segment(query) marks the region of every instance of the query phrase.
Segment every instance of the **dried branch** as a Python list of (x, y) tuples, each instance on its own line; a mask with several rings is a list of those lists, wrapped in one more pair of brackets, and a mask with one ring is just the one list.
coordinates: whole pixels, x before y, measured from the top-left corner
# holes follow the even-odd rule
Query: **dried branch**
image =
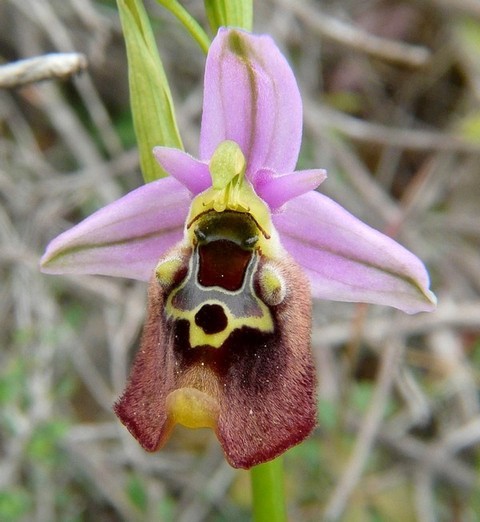
[(415, 67), (425, 66), (430, 57), (430, 52), (426, 47), (408, 44), (376, 36), (361, 29), (322, 12), (315, 6), (306, 1), (301, 2), (289, 0), (277, 0), (282, 6), (289, 9), (308, 26), (313, 30), (323, 36), (331, 39), (338, 43), (381, 59)]
[(84, 54), (78, 53), (53, 53), (41, 56), (20, 60), (15, 62), (0, 66), (0, 88), (15, 88), (23, 86), (27, 84), (45, 80), (58, 79), (65, 79), (87, 68), (87, 60)]
[(337, 521), (343, 512), (352, 493), (360, 478), (369, 456), (382, 420), (396, 372), (396, 367), (403, 347), (399, 342), (389, 342), (383, 355), (377, 383), (371, 403), (362, 423), (351, 458), (345, 469), (344, 473), (332, 494), (324, 512), (325, 520)]

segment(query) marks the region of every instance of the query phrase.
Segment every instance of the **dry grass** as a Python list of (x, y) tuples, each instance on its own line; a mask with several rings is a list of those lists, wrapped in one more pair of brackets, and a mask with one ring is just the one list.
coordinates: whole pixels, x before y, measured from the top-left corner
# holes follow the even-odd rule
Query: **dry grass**
[[(323, 302), (315, 306), (313, 341), (319, 376), (319, 426), (314, 436), (287, 456), (289, 512), (293, 521), (476, 521), (480, 512), (479, 468), (480, 246), (480, 7), (475, 0), (348, 1), (270, 0), (256, 3), (255, 30), (272, 34), (291, 60), (300, 83), (305, 106), (305, 137), (301, 165), (327, 167), (330, 177), (321, 189), (366, 221), (395, 237), (427, 262), (440, 303), (436, 313), (407, 316), (385, 308)], [(178, 430), (166, 449), (154, 455), (145, 454), (114, 417), (110, 406), (123, 388), (145, 314), (145, 285), (99, 277), (53, 277), (39, 274), (38, 259), (49, 240), (97, 208), (141, 184), (128, 106), (126, 64), (117, 14), (112, 1), (74, 0), (7, 0), (0, 4), (0, 57), (7, 61), (54, 51), (86, 53), (90, 70), (68, 82), (46, 82), (0, 93), (0, 328), (2, 335), (0, 358), (0, 519), (8, 521), (249, 521), (248, 476), (229, 468), (211, 434)], [(182, 135), (189, 152), (196, 153), (203, 59), (200, 51), (165, 13), (152, 4), (160, 47), (173, 87)], [(184, 2), (202, 19), (201, 1)]]

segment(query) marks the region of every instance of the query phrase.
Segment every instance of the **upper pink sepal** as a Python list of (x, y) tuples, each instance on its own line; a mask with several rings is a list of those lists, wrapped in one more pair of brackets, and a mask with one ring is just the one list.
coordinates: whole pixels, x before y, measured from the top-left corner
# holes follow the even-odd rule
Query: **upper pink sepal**
[(204, 96), (200, 143), (200, 159), (209, 160), (220, 143), (226, 140), (235, 141), (240, 147), (246, 159), (248, 177), (264, 167), (279, 173), (288, 173), (294, 170), (300, 148), (302, 132), (302, 103), (296, 80), (288, 63), (270, 36), (256, 36), (237, 29), (221, 28), (212, 43), (207, 56), (204, 87)]

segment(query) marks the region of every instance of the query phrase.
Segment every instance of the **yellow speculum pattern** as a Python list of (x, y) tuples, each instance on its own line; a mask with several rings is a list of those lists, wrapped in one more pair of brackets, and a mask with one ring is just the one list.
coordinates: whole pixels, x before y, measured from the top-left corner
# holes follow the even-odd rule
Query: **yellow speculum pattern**
[[(169, 295), (165, 310), (169, 319), (186, 319), (189, 324), (189, 343), (192, 348), (206, 345), (216, 348), (220, 348), (233, 331), (245, 327), (250, 327), (265, 333), (273, 332), (274, 325), (270, 310), (256, 294), (253, 283), (253, 277), (256, 272), (258, 263), (257, 254), (252, 252), (252, 269), (248, 271), (241, 288), (233, 293), (218, 286), (210, 288), (204, 287), (198, 283), (198, 271), (194, 261), (194, 255), (191, 259), (188, 273), (182, 284)], [(217, 305), (222, 308), (227, 319), (226, 327), (220, 332), (209, 334), (196, 324), (195, 317), (205, 305)], [(175, 305), (175, 299), (188, 286), (196, 285), (196, 290), (204, 297), (196, 306), (189, 309), (182, 309)], [(247, 295), (250, 302), (256, 304), (256, 313), (251, 315), (244, 314), (240, 315), (234, 313), (228, 304), (228, 300), (245, 300)], [(208, 294), (214, 294), (218, 298), (207, 298)]]
[[(245, 159), (237, 143), (227, 141), (219, 145), (209, 164), (213, 185), (193, 200), (185, 229), (184, 245), (190, 247), (192, 252), (186, 276), (179, 285), (170, 292), (165, 307), (166, 317), (171, 320), (186, 320), (189, 325), (189, 343), (192, 348), (203, 346), (220, 348), (235, 330), (247, 327), (266, 333), (274, 332), (274, 324), (269, 305), (279, 302), (264, 302), (256, 292), (254, 283), (258, 278), (262, 291), (267, 294), (280, 295), (283, 281), (275, 277), (275, 272), (265, 272), (264, 277), (259, 277), (260, 259), (275, 258), (281, 250), (276, 232), (271, 222), (269, 209), (257, 195), (245, 177)], [(249, 256), (249, 261), (241, 276), (242, 281), (238, 288), (230, 289), (222, 284), (219, 274), (218, 284), (203, 286), (199, 275), (201, 246), (215, 241), (223, 241), (233, 243), (242, 252), (241, 256)], [(197, 316), (205, 305), (220, 307), (224, 315), (225, 327), (209, 333), (196, 322)], [(167, 286), (172, 283), (181, 265), (176, 258), (168, 258), (157, 266), (156, 273), (159, 283)]]

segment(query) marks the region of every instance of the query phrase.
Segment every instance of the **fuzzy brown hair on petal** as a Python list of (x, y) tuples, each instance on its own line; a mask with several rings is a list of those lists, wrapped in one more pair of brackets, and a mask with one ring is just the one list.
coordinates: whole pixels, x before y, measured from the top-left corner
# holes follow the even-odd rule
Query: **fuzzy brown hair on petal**
[(274, 317), (275, 329), (271, 335), (245, 328), (233, 333), (222, 348), (230, 355), (222, 377), (224, 385), (221, 397), (221, 410), (217, 430), (217, 434), (230, 464), (235, 467), (248, 468), (274, 458), (306, 438), (314, 428), (316, 421), (316, 377), (310, 343), (311, 319), (311, 302), (308, 281), (300, 268), (286, 253), (282, 260), (276, 262), (276, 268), (287, 284), (285, 299), (277, 306), (270, 307)]
[[(174, 423), (169, 419), (166, 404), (167, 397), (176, 387), (174, 345), (174, 333), (171, 327), (166, 321), (164, 313), (165, 302), (169, 289), (161, 288), (154, 276), (149, 285), (147, 319), (144, 326), (140, 348), (136, 355), (127, 386), (122, 396), (114, 405), (114, 410), (116, 414), (131, 433), (147, 451), (155, 451), (161, 448), (167, 440)], [(180, 250), (176, 246), (173, 250), (187, 265), (189, 250)], [(176, 280), (171, 282), (173, 287), (181, 277), (180, 271)], [(168, 258), (170, 251), (163, 257)]]
[[(175, 422), (168, 410), (169, 398), (175, 390), (195, 389), (212, 399), (213, 411), (219, 406), (210, 425), (215, 431), (230, 464), (235, 467), (248, 468), (274, 458), (307, 437), (314, 427), (316, 413), (315, 400), (316, 380), (310, 344), (311, 310), (310, 292), (307, 280), (300, 268), (286, 253), (281, 260), (273, 262), (260, 258), (259, 273), (266, 267), (274, 272), (285, 287), (284, 297), (278, 304), (269, 306), (274, 322), (273, 332), (245, 326), (234, 330), (220, 347), (203, 346), (191, 347), (189, 339), (187, 320), (167, 320), (165, 312), (165, 303), (169, 293), (184, 279), (191, 252), (178, 248), (165, 255), (166, 260), (173, 252), (181, 261), (181, 268), (169, 287), (159, 285), (155, 278), (150, 283), (148, 317), (145, 325), (140, 349), (137, 354), (126, 390), (115, 406), (115, 411), (123, 423), (146, 450), (153, 451), (161, 448), (168, 438)], [(255, 292), (265, 302), (258, 274), (254, 278)]]

